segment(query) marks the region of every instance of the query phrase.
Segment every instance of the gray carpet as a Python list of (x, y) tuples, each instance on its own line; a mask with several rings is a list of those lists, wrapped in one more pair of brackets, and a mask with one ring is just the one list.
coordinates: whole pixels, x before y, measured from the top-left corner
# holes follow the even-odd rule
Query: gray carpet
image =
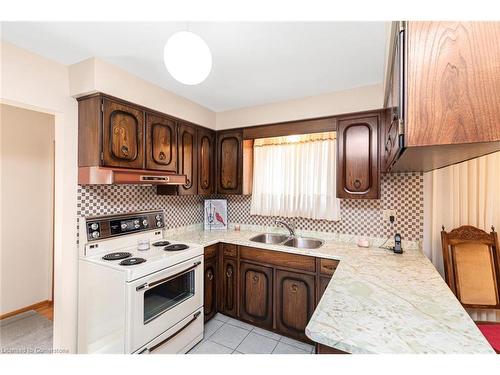
[(5, 354), (50, 353), (52, 349), (53, 329), (53, 322), (34, 311), (30, 311), (8, 318), (0, 320), (0, 353)]

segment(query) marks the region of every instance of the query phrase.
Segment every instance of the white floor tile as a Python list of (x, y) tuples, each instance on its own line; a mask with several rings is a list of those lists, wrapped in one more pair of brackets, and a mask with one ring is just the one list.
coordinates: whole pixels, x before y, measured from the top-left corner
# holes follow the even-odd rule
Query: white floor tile
[(279, 342), (273, 339), (251, 332), (242, 342), (237, 348), (239, 352), (247, 354), (270, 354), (274, 349)]
[(233, 350), (217, 343), (210, 341), (202, 341), (202, 342), (193, 348), (189, 353), (190, 354), (228, 354), (232, 353)]
[(263, 329), (258, 327), (254, 327), (252, 331), (253, 332), (266, 337), (279, 341), (280, 340), (282, 336), (276, 333)]
[(217, 330), (210, 338), (210, 341), (213, 341), (217, 343), (233, 349), (236, 349), (240, 343), (244, 340), (244, 338), (248, 335), (249, 331), (243, 329), (238, 327), (233, 326), (229, 324), (225, 324)]
[(216, 313), (213, 318), (214, 319), (224, 322), (226, 322), (231, 318), (228, 316), (224, 315), (220, 313)]
[(284, 343), (298, 348), (311, 354), (314, 349), (314, 346), (304, 343), (300, 341), (296, 340), (283, 336), (280, 341)]
[(223, 322), (219, 320), (212, 319), (204, 324), (204, 337), (205, 341), (207, 339), (217, 330), (224, 324)]
[(242, 328), (248, 331), (251, 331), (254, 327), (254, 326), (250, 324), (230, 317), (229, 318), (226, 323), (234, 326)]
[(272, 354), (310, 354), (310, 352), (302, 350), (294, 346), (289, 345), (282, 342), (278, 342), (278, 343)]

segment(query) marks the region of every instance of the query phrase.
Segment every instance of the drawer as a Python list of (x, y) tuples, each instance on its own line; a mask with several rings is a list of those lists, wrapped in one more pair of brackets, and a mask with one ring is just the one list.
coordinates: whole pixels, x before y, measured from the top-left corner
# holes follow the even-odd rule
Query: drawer
[(228, 257), (237, 257), (237, 245), (224, 243), (222, 245), (223, 256)]
[(284, 267), (311, 272), (315, 272), (315, 258), (313, 257), (299, 255), (276, 251), (272, 251), (249, 247), (241, 246), (240, 249), (240, 259), (244, 259), (261, 263)]
[(204, 259), (210, 259), (216, 256), (217, 250), (217, 244), (215, 244), (204, 248)]
[(339, 261), (331, 259), (320, 259), (320, 273), (322, 274), (329, 275), (333, 275), (338, 265)]

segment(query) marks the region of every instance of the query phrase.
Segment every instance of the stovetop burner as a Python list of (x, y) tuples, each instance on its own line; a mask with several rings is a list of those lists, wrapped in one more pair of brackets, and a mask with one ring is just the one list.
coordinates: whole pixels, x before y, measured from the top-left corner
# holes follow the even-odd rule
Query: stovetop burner
[(169, 251), (177, 251), (184, 250), (189, 248), (189, 246), (184, 244), (173, 244), (168, 246), (167, 246), (162, 250)]
[(146, 259), (142, 258), (135, 257), (127, 259), (126, 259), (120, 262), (119, 264), (123, 266), (129, 266), (138, 264), (146, 262)]
[(158, 241), (153, 243), (152, 245), (157, 247), (166, 246), (170, 244), (170, 242), (163, 240), (162, 241)]
[(127, 258), (131, 257), (132, 254), (128, 252), (113, 252), (115, 253), (110, 253), (103, 256), (102, 259), (105, 260), (111, 261), (112, 260), (118, 260)]

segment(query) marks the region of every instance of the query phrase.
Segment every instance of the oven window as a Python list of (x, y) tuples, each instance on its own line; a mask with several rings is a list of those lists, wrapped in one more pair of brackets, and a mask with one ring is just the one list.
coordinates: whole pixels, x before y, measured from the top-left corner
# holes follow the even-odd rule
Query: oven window
[(144, 324), (146, 324), (161, 314), (167, 311), (182, 302), (190, 298), (194, 295), (194, 269), (192, 271), (185, 273), (151, 288), (144, 293)]

